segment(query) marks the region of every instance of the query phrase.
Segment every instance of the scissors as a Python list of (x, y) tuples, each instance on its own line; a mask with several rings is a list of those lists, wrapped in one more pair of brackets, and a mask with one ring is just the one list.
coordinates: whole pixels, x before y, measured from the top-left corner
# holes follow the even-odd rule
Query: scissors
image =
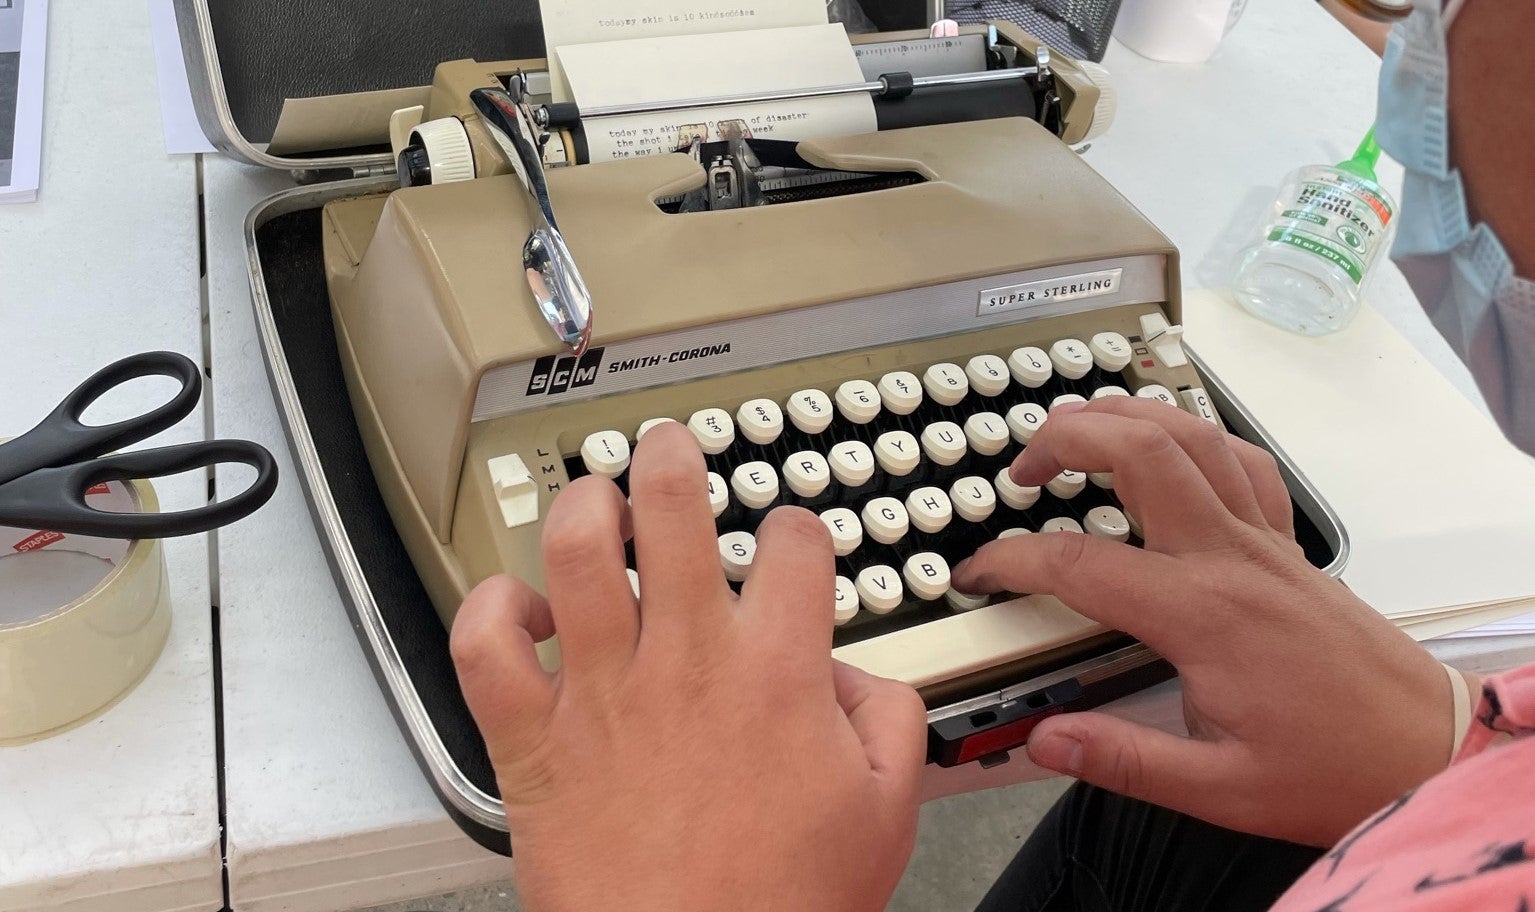
[[(161, 538), (201, 533), (244, 518), (269, 500), (277, 484), (276, 464), (270, 453), (257, 443), (241, 440), (214, 440), (114, 454), (114, 449), (146, 439), (174, 425), (192, 411), (201, 396), (201, 371), (188, 357), (172, 352), (152, 352), (129, 356), (98, 371), (67, 396), (58, 407), (30, 431), (0, 446), (0, 524), (74, 534), (113, 538)], [(221, 464), (243, 464), (256, 468), (257, 478), (248, 488), (231, 498), (192, 509), (168, 513), (108, 512), (88, 507), (85, 496), (89, 488), (104, 482), (161, 477)], [(142, 415), (105, 425), (87, 425), (80, 420), (84, 411), (107, 392), (133, 379), (165, 375), (180, 381), (180, 390), (170, 401)]]

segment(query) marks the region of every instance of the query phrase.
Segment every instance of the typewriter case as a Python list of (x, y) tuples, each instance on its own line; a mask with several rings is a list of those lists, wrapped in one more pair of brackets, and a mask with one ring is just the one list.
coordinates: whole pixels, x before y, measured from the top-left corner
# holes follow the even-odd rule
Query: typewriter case
[[(388, 146), (348, 144), (279, 156), (265, 152), (284, 99), (427, 86), (438, 62), (469, 57), (481, 60), (538, 60), (544, 53), (537, 4), (520, 0), (494, 4), (449, 0), (428, 5), (337, 0), (323, 4), (290, 3), (273, 5), (174, 0), (200, 122), (215, 146), (241, 160), (294, 173), (297, 185), (258, 204), (245, 221), (253, 307), (269, 378), (307, 502), (353, 627), (405, 739), (447, 811), (472, 838), (496, 852), (512, 853), (493, 771), (457, 684), (444, 627), (390, 517), (358, 430), (337, 345), (324, 263), (322, 208), (332, 200), (387, 194), (398, 186)], [(1295, 501), (1300, 539), (1313, 563), (1336, 576), (1347, 558), (1347, 538), (1331, 512), (1257, 424), (1190, 353), (1207, 389), (1233, 430), (1277, 453)], [(1090, 659), (1079, 652), (1034, 666), (1016, 679), (1030, 699), (1089, 667), (1100, 673), (1127, 667), (1093, 695), (1095, 704), (1171, 676), (1171, 669), (1125, 636), (1112, 636), (1095, 643)], [(863, 0), (864, 10), (882, 30), (920, 29), (926, 26), (926, 0)], [(989, 685), (927, 696), (930, 708), (972, 706), (990, 713), (1001, 687)], [(969, 711), (959, 711), (949, 724), (966, 724)], [(1037, 720), (1039, 706), (1025, 711)]]

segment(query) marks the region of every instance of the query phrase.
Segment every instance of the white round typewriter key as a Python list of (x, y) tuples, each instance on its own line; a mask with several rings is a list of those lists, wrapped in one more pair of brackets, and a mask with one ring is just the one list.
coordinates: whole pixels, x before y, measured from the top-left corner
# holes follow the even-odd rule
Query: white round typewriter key
[(1122, 511), (1112, 506), (1099, 506), (1088, 511), (1085, 517), (1084, 524), (1086, 531), (1090, 534), (1120, 542), (1128, 541), (1130, 531), (1129, 524)]
[(874, 447), (874, 452), (880, 468), (888, 474), (899, 477), (907, 475), (916, 468), (920, 460), (920, 447), (916, 438), (910, 432), (897, 430), (884, 433), (877, 438)]
[(1071, 403), (1085, 403), (1089, 401), (1080, 395), (1072, 393), (1068, 393), (1057, 396), (1053, 399), (1049, 407), (1051, 411), (1064, 404)]
[(1033, 506), (1037, 502), (1040, 495), (1040, 488), (1036, 486), (1024, 486), (1016, 484), (1010, 477), (1008, 468), (1004, 467), (997, 474), (994, 480), (994, 487), (1000, 500), (1009, 507), (1016, 510), (1025, 510)]
[(744, 531), (732, 531), (719, 536), (718, 543), (722, 564), (726, 578), (734, 582), (744, 582), (749, 572), (755, 556), (756, 542), (753, 535)]
[(1090, 398), (1096, 400), (1111, 397), (1129, 397), (1130, 393), (1122, 387), (1115, 385), (1108, 385), (1099, 388), (1093, 392)]
[(853, 487), (857, 487), (869, 481), (873, 474), (875, 462), (872, 450), (861, 441), (845, 441), (831, 446), (828, 459), (833, 475), (840, 483)]
[(910, 525), (908, 511), (902, 502), (892, 497), (880, 497), (870, 500), (863, 508), (861, 516), (863, 525), (869, 537), (883, 544), (892, 544), (906, 535)]
[(997, 395), (1006, 390), (1010, 379), (1008, 364), (1001, 358), (990, 353), (972, 357), (966, 365), (966, 374), (971, 386), (980, 394), (988, 397)]
[(608, 478), (617, 478), (630, 464), (630, 448), (628, 440), (622, 433), (614, 430), (602, 430), (586, 436), (581, 448), (581, 456), (586, 469), (593, 474)]
[(1122, 370), (1130, 363), (1132, 351), (1129, 342), (1122, 334), (1110, 331), (1096, 333), (1089, 342), (1089, 349), (1094, 360), (1101, 369), (1108, 371), (1117, 372)]
[(1053, 372), (1049, 356), (1042, 349), (1032, 346), (1017, 348), (1010, 355), (1007, 363), (1015, 380), (1026, 387), (1038, 388), (1049, 380)]
[(776, 472), (770, 463), (760, 461), (750, 461), (737, 466), (732, 474), (731, 485), (737, 499), (747, 507), (753, 509), (762, 509), (773, 503), (777, 498), (779, 491), (779, 480)]
[(1009, 428), (1005, 419), (1000, 415), (993, 412), (980, 412), (969, 417), (964, 424), (964, 432), (970, 449), (984, 456), (993, 456), (1002, 452), (1010, 441)]
[(921, 442), (924, 453), (933, 461), (943, 466), (949, 466), (958, 462), (965, 454), (967, 443), (963, 430), (956, 424), (946, 421), (939, 421), (928, 426), (922, 431)]
[(1079, 379), (1087, 374), (1094, 365), (1094, 360), (1086, 344), (1076, 339), (1067, 338), (1055, 342), (1050, 349), (1050, 358), (1057, 372), (1070, 379)]
[(1008, 427), (1014, 439), (1020, 443), (1027, 444), (1043, 424), (1048, 416), (1046, 409), (1037, 403), (1025, 402), (1014, 406), (1009, 409), (1006, 419)]
[(717, 518), (724, 512), (729, 502), (729, 490), (723, 477), (718, 472), (708, 472), (707, 483), (709, 502), (713, 515)]
[(1058, 517), (1047, 521), (1040, 528), (1040, 533), (1050, 533), (1063, 532), (1082, 533), (1084, 528), (1075, 520), (1068, 517)]
[(782, 410), (773, 399), (759, 398), (750, 400), (741, 405), (737, 411), (736, 421), (743, 435), (751, 442), (760, 445), (768, 445), (775, 441), (783, 431), (784, 421)]
[(839, 507), (820, 513), (820, 518), (832, 535), (834, 546), (834, 551), (837, 556), (847, 556), (857, 549), (863, 540), (863, 529), (858, 516), (850, 509)]
[(1113, 473), (1109, 472), (1088, 473), (1088, 479), (1096, 486), (1102, 489), (1110, 490), (1114, 489)]
[(929, 396), (942, 405), (951, 406), (961, 401), (968, 391), (969, 381), (964, 371), (956, 364), (944, 362), (930, 366), (923, 375), (923, 386)]
[(950, 488), (949, 493), (956, 513), (969, 522), (980, 522), (990, 517), (996, 508), (997, 497), (992, 485), (984, 478), (977, 476), (967, 476), (956, 481)]
[(839, 413), (848, 420), (856, 424), (865, 424), (872, 420), (879, 414), (881, 406), (881, 398), (875, 385), (866, 380), (858, 379), (844, 382), (837, 389), (835, 400)]
[(920, 552), (910, 556), (904, 563), (903, 574), (907, 588), (920, 599), (930, 601), (940, 598), (949, 589), (950, 579), (950, 569), (945, 559), (939, 554), (932, 552)]
[(669, 422), (677, 423), (673, 418), (666, 417), (655, 418), (647, 419), (640, 424), (636, 433), (636, 441), (640, 440), (649, 430), (658, 425)]
[(710, 455), (717, 455), (728, 449), (735, 439), (734, 421), (727, 411), (717, 408), (706, 408), (693, 413), (688, 422), (688, 427), (698, 441), (703, 452)]
[(793, 393), (785, 403), (790, 418), (797, 428), (805, 433), (816, 434), (825, 430), (830, 424), (834, 414), (831, 399), (823, 391), (816, 389), (806, 389)]
[(1083, 473), (1070, 470), (1064, 470), (1046, 483), (1046, 488), (1050, 493), (1063, 500), (1073, 498), (1082, 492), (1086, 485), (1086, 477)]
[(631, 568), (626, 568), (626, 574), (633, 594), (635, 598), (640, 598), (640, 584), (638, 572)]
[(987, 605), (990, 600), (990, 595), (976, 595), (962, 592), (951, 588), (944, 593), (945, 600), (952, 609), (960, 612), (973, 610)]
[(923, 394), (921, 382), (915, 375), (907, 371), (895, 371), (885, 374), (879, 381), (878, 388), (884, 407), (893, 413), (899, 415), (907, 415), (914, 411), (921, 403)]
[(1000, 540), (1031, 534), (1030, 530), (1017, 527), (1013, 527), (1005, 530), (998, 535), (997, 539)]
[(788, 457), (783, 465), (783, 476), (792, 492), (802, 497), (814, 497), (822, 493), (829, 484), (831, 476), (829, 465), (825, 457), (817, 451), (798, 451)]
[(844, 576), (839, 575), (835, 577), (834, 623), (839, 626), (852, 619), (857, 613), (859, 609), (859, 596), (855, 585), (852, 580)]
[(900, 576), (893, 568), (883, 565), (874, 565), (863, 569), (857, 575), (856, 586), (862, 605), (871, 612), (877, 614), (886, 614), (898, 607), (903, 599), (903, 586)]
[(1155, 399), (1176, 407), (1178, 405), (1176, 397), (1163, 385), (1153, 383), (1143, 386), (1135, 392), (1136, 397)]
[(948, 525), (953, 515), (953, 506), (948, 493), (935, 486), (922, 486), (907, 494), (905, 504), (912, 523), (916, 528), (925, 533), (937, 533)]

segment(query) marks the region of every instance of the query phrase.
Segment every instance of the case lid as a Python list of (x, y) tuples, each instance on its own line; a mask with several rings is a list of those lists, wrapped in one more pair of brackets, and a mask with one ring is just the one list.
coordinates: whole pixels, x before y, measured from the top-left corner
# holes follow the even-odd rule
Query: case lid
[[(509, 60), (545, 57), (539, 5), (533, 0), (331, 0), (266, 0), (262, 2), (213, 2), (209, 0), (173, 0), (198, 120), (212, 143), (221, 150), (244, 161), (287, 170), (322, 171), (329, 169), (392, 171), (395, 163), (385, 147), (341, 148), (324, 152), (278, 155), (266, 152), (286, 100), (428, 86), (438, 63), (454, 59)], [(861, 0), (864, 10), (879, 30), (925, 27), (929, 13), (927, 0)]]

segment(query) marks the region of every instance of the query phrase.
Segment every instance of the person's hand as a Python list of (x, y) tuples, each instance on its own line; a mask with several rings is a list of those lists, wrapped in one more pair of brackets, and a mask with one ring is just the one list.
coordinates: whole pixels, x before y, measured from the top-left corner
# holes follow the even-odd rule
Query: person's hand
[[(528, 912), (782, 910), (883, 910), (913, 849), (919, 777), (925, 750), (924, 708), (914, 690), (832, 661), (834, 558), (828, 531), (812, 513), (794, 507), (777, 509), (760, 525), (755, 563), (738, 600), (723, 577), (701, 453), (685, 428), (669, 422), (652, 429), (636, 449), (630, 474), (632, 511), (611, 481), (582, 477), (559, 496), (546, 519), (542, 545), (548, 600), (520, 581), (500, 576), (479, 585), (464, 602), (452, 629), (452, 649), (462, 689), (489, 748), (510, 826), (519, 895)], [(533, 643), (558, 631), (563, 665), (555, 675), (541, 669)], [(625, 573), (624, 533), (632, 526), (641, 592), (636, 601)]]
[(1084, 615), (1137, 637), (1176, 665), (1182, 679), (1184, 716), (1191, 736), (1180, 737), (1095, 712), (1064, 715), (1041, 722), (1030, 736), (1028, 755), (1039, 765), (1233, 829), (1317, 845), (1330, 845), (1374, 811), (1443, 768), (1449, 760), (1453, 708), (1447, 673), (1429, 654), (1343, 586), (1308, 565), (1294, 540), (1290, 500), (1272, 456), (1179, 409), (1144, 399), (1105, 398), (1070, 411), (1056, 410), (1009, 470), (1018, 484), (1040, 485), (1063, 469), (1113, 473), (1115, 491), (1145, 531), (1145, 550), (1082, 534), (1027, 535), (990, 543), (954, 569), (954, 585), (966, 591), (1049, 593)]

